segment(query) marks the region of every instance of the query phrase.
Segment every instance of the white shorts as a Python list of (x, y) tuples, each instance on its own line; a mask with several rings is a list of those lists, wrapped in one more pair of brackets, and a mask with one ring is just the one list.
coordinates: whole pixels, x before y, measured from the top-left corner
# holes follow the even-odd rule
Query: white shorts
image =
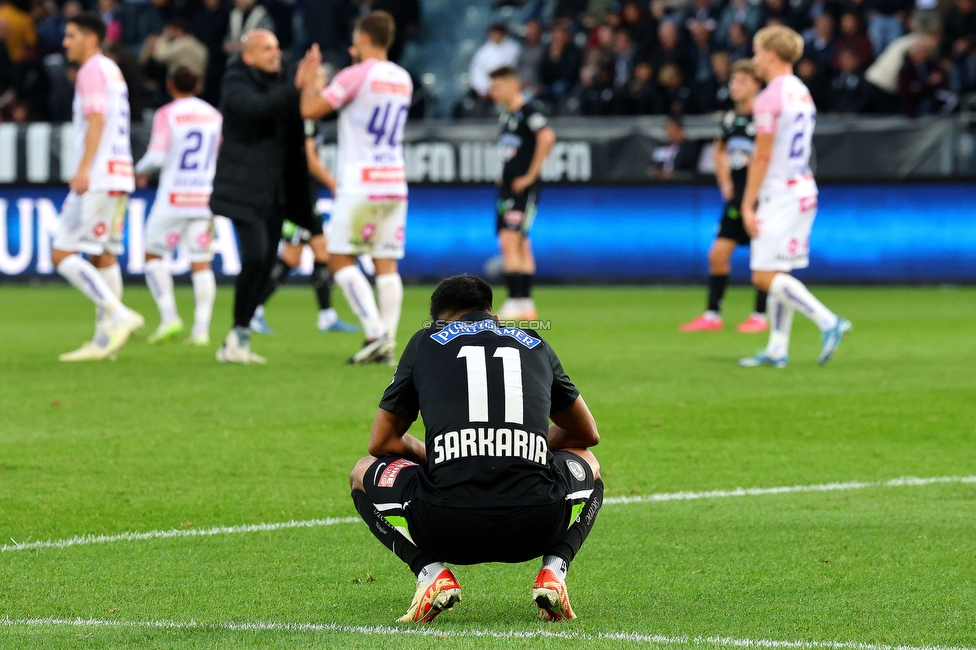
[(371, 197), (367, 195), (344, 195), (340, 193), (334, 200), (328, 236), (328, 253), (354, 255), (366, 254), (378, 259), (402, 259), (404, 255), (407, 200), (393, 197)]
[(213, 217), (189, 217), (168, 215), (164, 212), (152, 211), (146, 223), (146, 252), (167, 259), (178, 246), (182, 245), (191, 263), (208, 262), (212, 261), (214, 256), (211, 245), (214, 237)]
[(122, 242), (124, 229), (128, 194), (121, 192), (97, 191), (90, 190), (81, 195), (70, 192), (64, 202), (52, 244), (54, 250), (100, 255), (106, 252), (119, 255), (125, 251)]
[(817, 196), (798, 199), (791, 197), (784, 200), (771, 200), (761, 201), (756, 215), (759, 235), (751, 240), (750, 249), (750, 269), (754, 271), (781, 271), (785, 272), (805, 268), (809, 265), (809, 237), (817, 211)]

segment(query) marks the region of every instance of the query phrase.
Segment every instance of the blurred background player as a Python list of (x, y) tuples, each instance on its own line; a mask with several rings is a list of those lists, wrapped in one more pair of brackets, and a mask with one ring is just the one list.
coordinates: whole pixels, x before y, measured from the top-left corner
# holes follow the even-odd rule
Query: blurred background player
[[(735, 109), (726, 113), (722, 122), (722, 135), (715, 143), (715, 164), (717, 181), (725, 204), (718, 233), (708, 254), (709, 272), (707, 311), (692, 321), (681, 326), (680, 331), (721, 331), (724, 325), (720, 314), (731, 271), (730, 261), (736, 246), (750, 244), (750, 238), (742, 223), (741, 208), (749, 163), (753, 155), (755, 130), (752, 117), (754, 98), (763, 85), (751, 61), (742, 60), (733, 65), (728, 94), (735, 104)], [(736, 327), (738, 332), (757, 333), (767, 330), (766, 309), (767, 296), (764, 291), (757, 289), (754, 310), (750, 317)]]
[(516, 71), (510, 67), (503, 67), (491, 72), (491, 98), (505, 110), (500, 118), (501, 130), (499, 144), (504, 162), (497, 206), (496, 232), (502, 256), (509, 296), (497, 313), (500, 318), (508, 320), (530, 320), (536, 318), (537, 312), (531, 294), (535, 265), (529, 234), (535, 216), (541, 183), (539, 177), (544, 162), (556, 140), (555, 132), (548, 126), (546, 117), (526, 103)]
[[(333, 111), (339, 111), (337, 191), (330, 222), (329, 266), (347, 301), (362, 323), (366, 342), (347, 362), (357, 364), (377, 362), (392, 363), (403, 298), (403, 287), (396, 262), (404, 256), (407, 192), (402, 143), (403, 131), (410, 108), (413, 86), (409, 73), (388, 59), (387, 52), (394, 39), (394, 21), (388, 12), (375, 11), (356, 21), (350, 53), (355, 64), (339, 72), (326, 89), (319, 91), (317, 81), (321, 55), (317, 46), (312, 47), (299, 69), (299, 83), (302, 87), (302, 115), (307, 119), (318, 119)], [(375, 264), (378, 305), (369, 282), (356, 263), (356, 255), (370, 254)]]
[(216, 282), (211, 266), (212, 259), (213, 217), (209, 205), (223, 118), (211, 105), (195, 96), (200, 89), (200, 77), (187, 67), (177, 68), (167, 83), (173, 101), (155, 112), (150, 142), (146, 153), (136, 166), (137, 183), (141, 188), (147, 185), (149, 171), (161, 170), (155, 201), (146, 224), (146, 251), (145, 278), (160, 313), (161, 324), (148, 339), (149, 343), (158, 343), (180, 335), (184, 329), (184, 324), (178, 313), (168, 259), (178, 246), (182, 246), (190, 259), (195, 308), (193, 329), (186, 344), (206, 347), (210, 342), (209, 331), (216, 291)]
[(837, 316), (814, 297), (802, 282), (790, 275), (791, 270), (809, 266), (809, 237), (817, 209), (818, 189), (809, 165), (816, 111), (811, 95), (801, 80), (793, 74), (793, 65), (802, 55), (804, 43), (800, 35), (783, 25), (760, 29), (754, 39), (754, 62), (757, 73), (768, 85), (753, 103), (756, 130), (755, 151), (749, 170), (742, 206), (744, 225), (751, 237), (750, 264), (754, 285), (769, 294), (770, 336), (766, 349), (755, 356), (740, 360), (740, 365), (750, 367), (765, 365), (784, 367), (787, 363), (793, 312), (798, 310), (812, 320), (822, 332), (822, 348), (818, 361), (822, 365), (828, 361), (851, 327), (850, 321)]
[[(125, 344), (131, 334), (143, 326), (144, 318), (121, 304), (122, 278), (116, 256), (122, 252), (122, 237), (128, 196), (134, 189), (133, 169), (129, 138), (130, 121), (127, 86), (117, 65), (99, 51), (107, 29), (104, 22), (95, 14), (83, 13), (67, 20), (63, 42), (68, 60), (79, 65), (72, 110), (76, 165), (52, 244), (52, 261), (59, 274), (95, 303), (97, 310), (95, 337), (77, 350), (58, 356), (61, 361), (99, 360), (109, 357)], [(88, 254), (90, 262), (80, 255)]]
[[(357, 332), (358, 328), (341, 320), (332, 305), (331, 296), (333, 278), (328, 266), (329, 256), (321, 216), (314, 207), (318, 184), (327, 188), (334, 197), (337, 188), (334, 177), (321, 161), (318, 154), (319, 138), (315, 120), (304, 120), (305, 148), (308, 170), (311, 181), (309, 190), (312, 198), (313, 214), (306, 228), (288, 220), (284, 222), (282, 233), (283, 246), (273, 268), (263, 297), (249, 326), (254, 333), (269, 334), (274, 332), (265, 320), (265, 304), (277, 289), (287, 281), (291, 271), (299, 266), (303, 249), (307, 245), (313, 253), (314, 258), (311, 282), (318, 301), (317, 329), (322, 332)], [(327, 77), (324, 65), (319, 67), (320, 90), (324, 88)]]

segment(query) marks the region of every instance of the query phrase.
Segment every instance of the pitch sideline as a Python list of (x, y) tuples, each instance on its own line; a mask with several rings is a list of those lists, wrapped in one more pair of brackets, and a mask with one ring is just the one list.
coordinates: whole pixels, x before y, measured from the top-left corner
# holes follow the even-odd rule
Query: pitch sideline
[[(858, 481), (764, 488), (743, 488), (695, 492), (658, 493), (647, 495), (611, 497), (605, 499), (604, 505), (622, 505), (724, 498), (819, 492), (847, 491), (874, 488), (911, 487), (955, 483), (976, 483), (976, 475), (919, 478), (915, 477), (905, 477), (884, 481)], [(309, 528), (359, 522), (359, 517), (330, 518), (232, 526), (222, 526), (198, 529), (176, 529), (141, 532), (130, 532), (112, 535), (82, 535), (64, 539), (29, 542), (16, 542), (0, 546), (0, 553), (47, 548), (66, 548), (76, 546), (156, 539), (202, 537), (207, 537), (216, 535), (274, 531), (298, 528)]]
[(117, 621), (102, 619), (29, 618), (25, 619), (0, 618), (0, 627), (57, 627), (182, 630), (261, 632), (274, 631), (320, 633), (339, 633), (367, 635), (469, 638), (487, 638), (505, 640), (536, 639), (558, 639), (570, 641), (613, 641), (659, 645), (693, 645), (713, 647), (808, 650), (976, 650), (975, 648), (944, 646), (918, 646), (877, 644), (851, 641), (790, 641), (709, 636), (675, 636), (621, 632), (567, 632), (544, 630), (518, 630), (498, 631), (486, 629), (453, 630), (425, 627), (357, 626), (334, 623), (232, 622), (205, 623), (158, 620), (142, 621)]

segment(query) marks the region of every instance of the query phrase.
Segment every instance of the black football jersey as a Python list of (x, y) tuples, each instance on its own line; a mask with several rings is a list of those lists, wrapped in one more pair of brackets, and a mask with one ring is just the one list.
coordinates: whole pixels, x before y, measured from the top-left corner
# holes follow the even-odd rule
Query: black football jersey
[(747, 179), (748, 167), (754, 152), (755, 128), (751, 114), (745, 115), (738, 114), (734, 111), (730, 111), (725, 114), (722, 123), (722, 140), (726, 145), (726, 154), (730, 169), (735, 195), (734, 202), (736, 206), (740, 206), (743, 198)]
[(529, 169), (536, 150), (536, 133), (547, 125), (547, 118), (540, 112), (528, 105), (524, 106), (513, 113), (503, 113), (500, 118), (501, 131), (499, 145), (503, 162), (502, 183), (507, 189), (514, 179), (527, 173)]
[(555, 477), (548, 445), (549, 416), (570, 406), (580, 394), (565, 373), (553, 349), (533, 331), (500, 326), (489, 313), (474, 312), (440, 329), (435, 327), (418, 331), (407, 344), (392, 381), (380, 402), (380, 408), (414, 420), (421, 414), (426, 430), (425, 441), (428, 465), (421, 478), (417, 498), (436, 505), (464, 507), (525, 506), (550, 504), (564, 497), (564, 489)]

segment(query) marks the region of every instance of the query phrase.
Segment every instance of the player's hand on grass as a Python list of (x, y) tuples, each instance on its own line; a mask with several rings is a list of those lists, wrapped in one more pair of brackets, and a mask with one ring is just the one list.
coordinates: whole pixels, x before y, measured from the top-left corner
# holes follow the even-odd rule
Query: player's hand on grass
[(88, 190), (90, 181), (89, 169), (79, 168), (74, 176), (69, 183), (69, 188), (77, 194), (79, 195), (83, 194)]
[(534, 179), (531, 179), (528, 175), (524, 175), (515, 178), (512, 182), (512, 191), (516, 194), (521, 194), (530, 186), (534, 183)]
[(758, 237), (759, 233), (758, 223), (756, 217), (755, 207), (744, 204), (741, 209), (743, 222), (743, 225), (748, 235), (752, 238)]

